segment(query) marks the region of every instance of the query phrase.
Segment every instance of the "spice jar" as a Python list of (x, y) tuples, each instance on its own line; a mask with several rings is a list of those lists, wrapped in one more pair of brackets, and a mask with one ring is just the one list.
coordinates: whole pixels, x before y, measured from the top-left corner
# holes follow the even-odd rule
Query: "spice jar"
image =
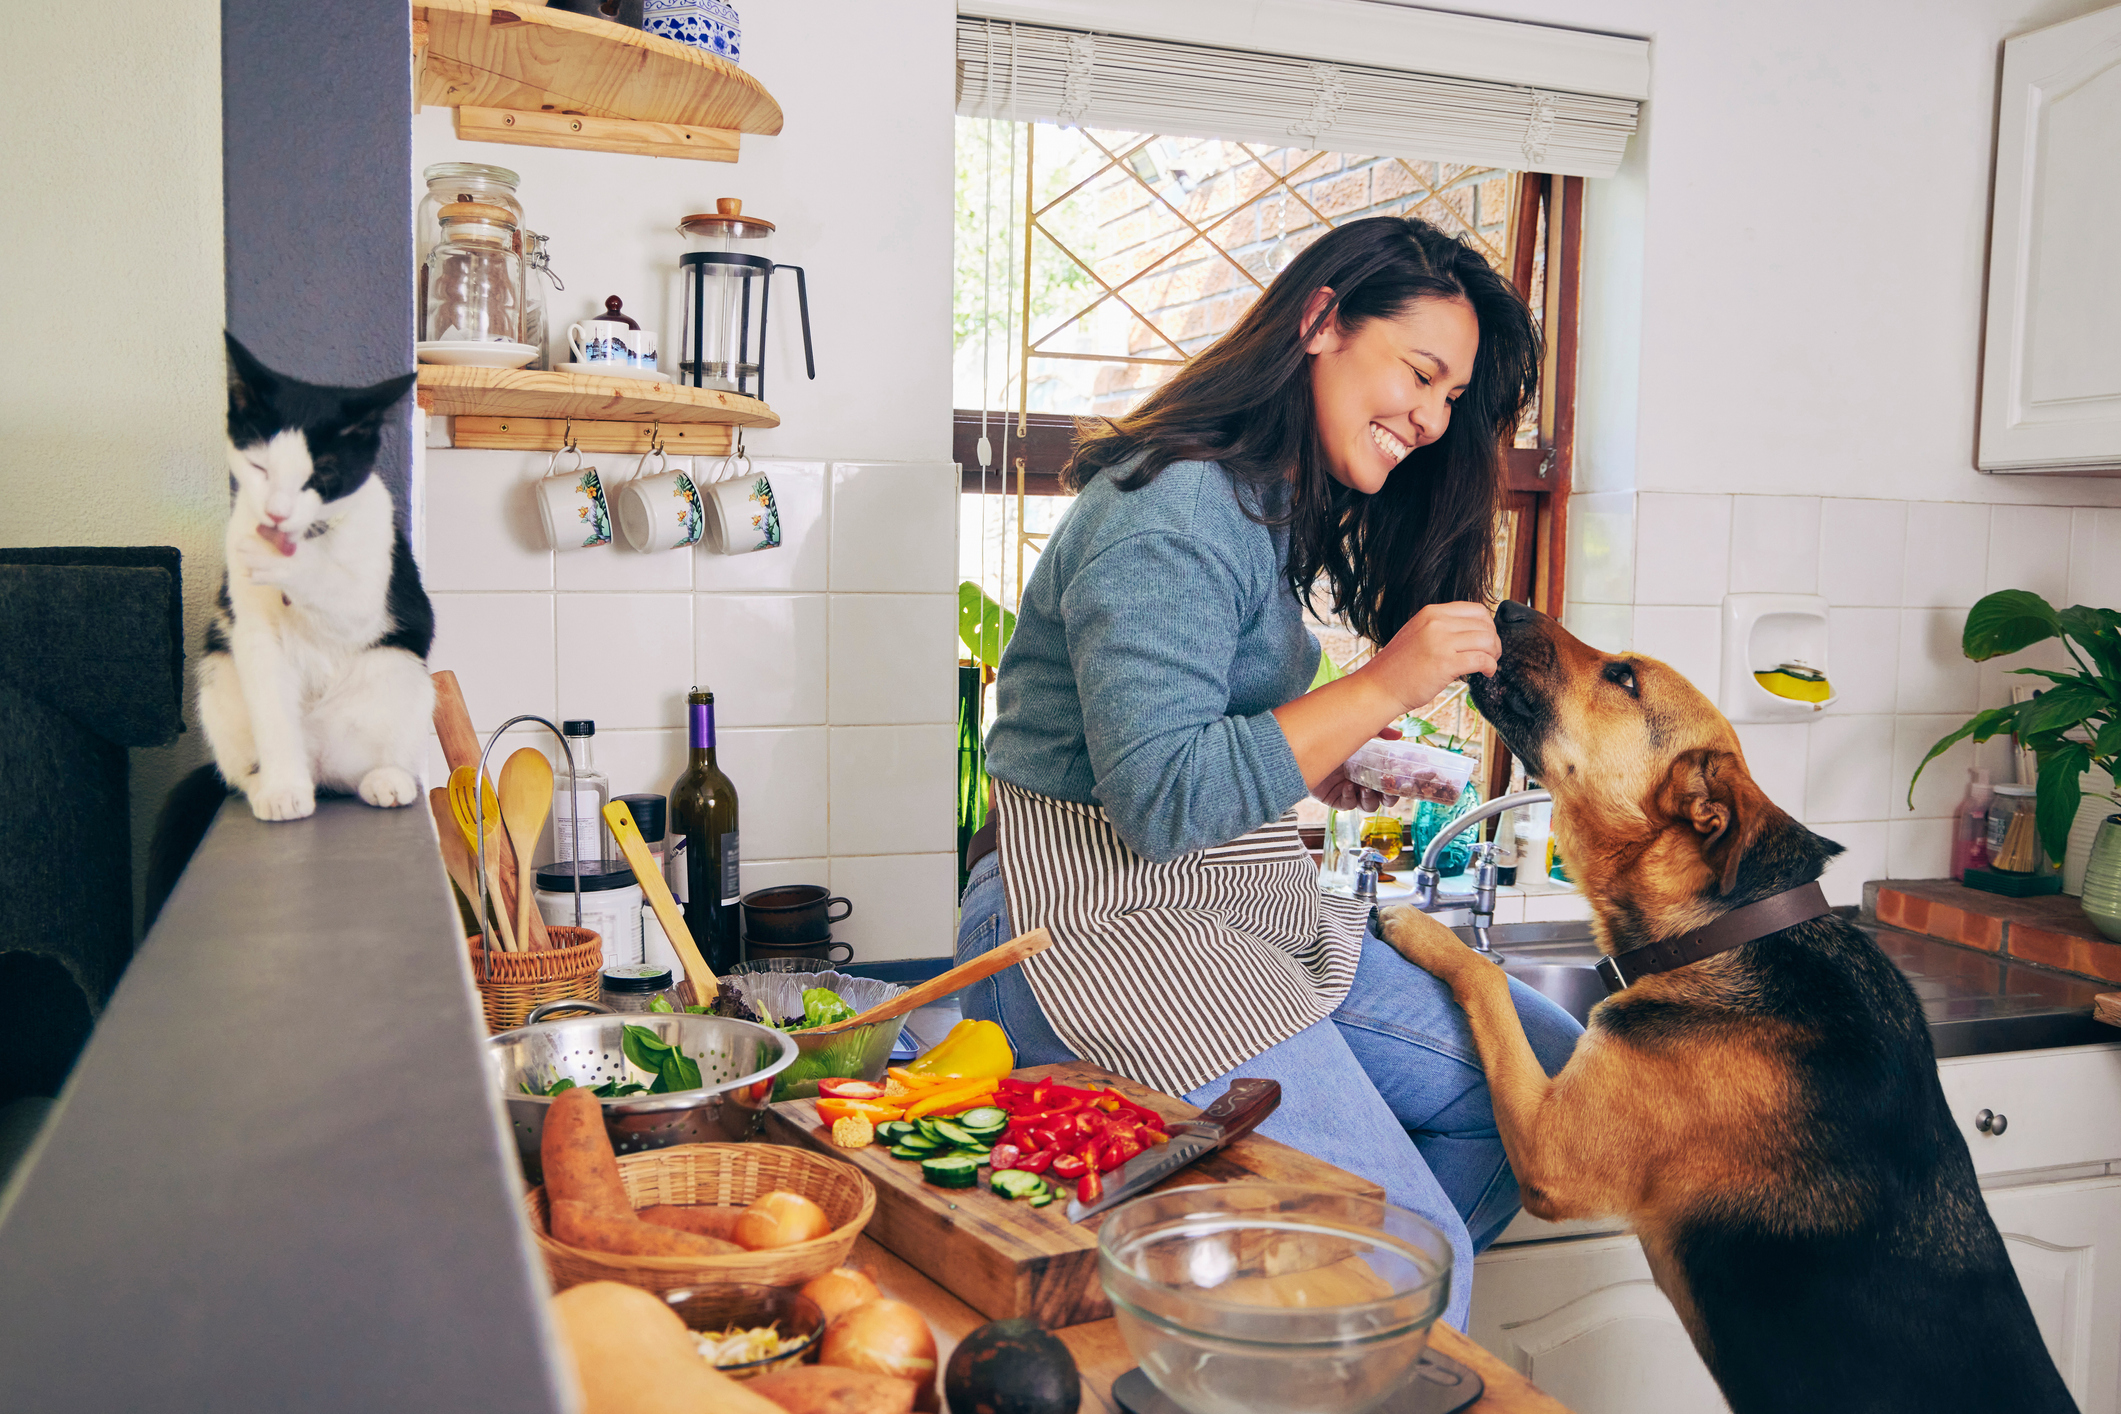
[(645, 1013), (655, 1009), (652, 1004), (659, 997), (674, 1011), (678, 1006), (671, 971), (665, 968), (645, 965), (604, 968), (600, 978), (600, 1000), (615, 1012)]
[(1989, 862), (1987, 868), (1997, 872), (2043, 876), (2057, 872), (2040, 841), (2037, 826), (2037, 788), (2030, 785), (2004, 784), (1994, 786), (1986, 818)]

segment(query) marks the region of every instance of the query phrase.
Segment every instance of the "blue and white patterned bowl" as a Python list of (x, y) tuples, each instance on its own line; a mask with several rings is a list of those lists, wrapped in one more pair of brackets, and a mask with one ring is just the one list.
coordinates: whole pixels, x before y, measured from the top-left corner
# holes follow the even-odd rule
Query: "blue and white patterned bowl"
[(736, 8), (727, 0), (644, 0), (644, 27), (647, 32), (697, 47), (732, 63), (740, 63), (741, 24)]

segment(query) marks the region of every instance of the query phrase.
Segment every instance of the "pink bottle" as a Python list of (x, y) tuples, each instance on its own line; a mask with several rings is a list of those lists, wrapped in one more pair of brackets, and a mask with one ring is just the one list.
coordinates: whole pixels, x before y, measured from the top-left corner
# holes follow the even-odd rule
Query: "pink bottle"
[(1986, 815), (1993, 793), (1988, 770), (1982, 766), (1968, 769), (1969, 787), (1955, 814), (1950, 877), (1962, 881), (1967, 868), (1986, 868), (1989, 862)]

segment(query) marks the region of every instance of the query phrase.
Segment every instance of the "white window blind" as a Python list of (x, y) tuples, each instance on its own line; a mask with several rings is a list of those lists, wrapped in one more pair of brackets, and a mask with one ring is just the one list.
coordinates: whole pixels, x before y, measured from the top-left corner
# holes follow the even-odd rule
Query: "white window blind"
[(957, 110), (959, 114), (1239, 140), (1593, 177), (1612, 176), (1636, 127), (1639, 104), (1629, 99), (1052, 27), (960, 14), (957, 29)]

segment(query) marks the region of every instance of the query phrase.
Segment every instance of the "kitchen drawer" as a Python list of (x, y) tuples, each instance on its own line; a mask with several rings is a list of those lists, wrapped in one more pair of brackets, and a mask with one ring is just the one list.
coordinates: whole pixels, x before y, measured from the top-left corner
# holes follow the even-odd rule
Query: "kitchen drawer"
[[(1940, 1079), (1952, 1116), (1970, 1150), (1978, 1174), (1985, 1175), (2121, 1159), (2121, 1043), (1949, 1059), (1939, 1062)], [(2001, 1135), (1977, 1130), (1976, 1117), (1985, 1109), (2007, 1121)]]

